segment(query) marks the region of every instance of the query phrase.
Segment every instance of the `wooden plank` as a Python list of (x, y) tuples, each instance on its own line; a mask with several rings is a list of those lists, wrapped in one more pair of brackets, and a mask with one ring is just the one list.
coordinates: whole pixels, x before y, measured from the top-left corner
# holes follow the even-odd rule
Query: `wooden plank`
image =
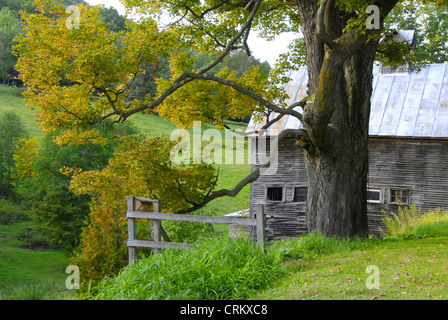
[(209, 223), (228, 224), (243, 225), (252, 226), (256, 226), (256, 221), (252, 219), (241, 218), (223, 217), (218, 217), (198, 216), (192, 215), (174, 214), (166, 213), (146, 212), (126, 211), (126, 218), (143, 219), (148, 219), (165, 220), (178, 221), (201, 222)]
[[(153, 220), (153, 240), (156, 242), (161, 242), (161, 220)], [(160, 251), (160, 249), (158, 248), (154, 248), (154, 254), (158, 254)]]
[[(136, 220), (131, 218), (132, 219), (128, 219), (128, 238), (133, 241), (136, 237)], [(134, 247), (129, 247), (128, 250), (128, 260), (129, 262), (133, 262), (136, 258), (136, 248)], [(128, 210), (134, 210), (135, 208), (135, 203), (134, 198), (131, 197), (127, 199), (127, 206)]]
[(257, 243), (263, 252), (265, 251), (265, 243), (266, 239), (265, 238), (265, 229), (266, 225), (265, 218), (264, 209), (264, 205), (260, 204), (258, 205), (257, 206), (257, 214), (256, 218), (257, 226)]
[(144, 202), (148, 202), (157, 203), (161, 201), (157, 199), (152, 199), (141, 197), (132, 197), (139, 201)]
[(160, 200), (154, 200), (146, 198), (138, 197), (133, 197), (134, 199), (134, 207), (133, 211), (146, 212), (161, 212), (161, 205)]
[(184, 243), (162, 242), (157, 241), (141, 240), (133, 240), (129, 239), (125, 242), (127, 246), (133, 248), (138, 247), (155, 248), (159, 249), (170, 248), (187, 249), (191, 249), (193, 248), (189, 245)]

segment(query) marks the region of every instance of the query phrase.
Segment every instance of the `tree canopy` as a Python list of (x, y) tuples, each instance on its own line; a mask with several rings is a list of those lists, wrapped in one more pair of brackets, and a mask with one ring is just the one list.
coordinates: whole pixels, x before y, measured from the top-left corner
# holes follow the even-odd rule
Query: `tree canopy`
[(431, 63), (442, 63), (448, 61), (448, 14), (446, 8), (430, 1), (425, 2), (415, 1), (405, 1), (394, 9), (386, 21), (388, 27), (404, 30), (414, 30), (416, 33), (416, 40), (415, 49), (411, 51), (415, 60), (422, 64)]

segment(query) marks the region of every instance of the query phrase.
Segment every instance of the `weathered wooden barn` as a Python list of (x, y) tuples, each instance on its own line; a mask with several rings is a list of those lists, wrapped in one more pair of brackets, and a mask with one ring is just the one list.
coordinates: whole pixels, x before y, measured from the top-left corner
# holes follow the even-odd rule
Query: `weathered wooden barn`
[[(389, 212), (396, 211), (399, 206), (414, 204), (424, 210), (436, 208), (448, 209), (448, 63), (430, 65), (417, 72), (410, 72), (399, 70), (386, 70), (378, 66), (374, 75), (371, 103), (368, 192), (368, 218), (370, 233), (379, 236), (379, 228), (382, 224), (382, 210)], [(266, 231), (268, 238), (278, 238), (293, 237), (307, 231), (306, 218), (307, 180), (304, 162), (303, 150), (294, 139), (285, 139), (279, 145), (276, 175), (263, 175), (251, 185), (251, 214), (256, 203), (265, 203), (265, 212), (268, 217)], [(290, 98), (289, 103), (299, 101), (306, 96), (308, 76), (306, 68), (290, 73), (292, 80), (286, 88)], [(268, 138), (286, 128), (300, 129), (301, 123), (294, 117), (286, 116), (265, 133)], [(257, 142), (252, 137), (252, 167), (256, 166)], [(247, 134), (261, 128), (262, 124), (251, 120), (247, 128)], [(271, 119), (278, 115), (271, 114)]]

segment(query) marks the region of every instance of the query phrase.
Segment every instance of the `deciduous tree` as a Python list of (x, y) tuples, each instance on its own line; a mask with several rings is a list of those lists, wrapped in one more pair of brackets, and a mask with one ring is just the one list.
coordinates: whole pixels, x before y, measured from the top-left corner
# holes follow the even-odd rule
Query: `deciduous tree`
[(19, 142), (23, 138), (27, 137), (28, 133), (20, 117), (12, 111), (8, 111), (1, 115), (0, 120), (0, 194), (7, 196), (11, 196), (13, 192), (13, 179), (15, 168), (14, 153)]
[(8, 77), (8, 73), (11, 68), (15, 65), (16, 61), (16, 57), (12, 54), (11, 49), (14, 39), (21, 31), (20, 27), (19, 22), (12, 12), (9, 8), (5, 7), (0, 10), (0, 75), (1, 75), (3, 84), (9, 84)]

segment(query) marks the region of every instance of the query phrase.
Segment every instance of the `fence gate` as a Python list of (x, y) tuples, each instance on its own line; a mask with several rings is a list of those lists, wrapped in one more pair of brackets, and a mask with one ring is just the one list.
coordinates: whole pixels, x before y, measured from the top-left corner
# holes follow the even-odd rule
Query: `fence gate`
[[(162, 220), (198, 222), (225, 224), (243, 225), (256, 227), (257, 243), (263, 252), (265, 251), (265, 223), (264, 204), (257, 205), (257, 210), (255, 219), (228, 217), (220, 217), (202, 216), (178, 214), (161, 213), (161, 204), (160, 200), (156, 200), (139, 197), (129, 197), (127, 200), (127, 209), (126, 216), (128, 219), (128, 238), (126, 242), (129, 253), (129, 262), (133, 262), (136, 258), (136, 247), (144, 247), (153, 248), (156, 255), (163, 248), (173, 247), (181, 249), (191, 249), (190, 245), (183, 243), (172, 243), (162, 226)], [(147, 219), (152, 220), (152, 240), (139, 240), (136, 236), (136, 219)], [(166, 241), (162, 242), (162, 237)]]

